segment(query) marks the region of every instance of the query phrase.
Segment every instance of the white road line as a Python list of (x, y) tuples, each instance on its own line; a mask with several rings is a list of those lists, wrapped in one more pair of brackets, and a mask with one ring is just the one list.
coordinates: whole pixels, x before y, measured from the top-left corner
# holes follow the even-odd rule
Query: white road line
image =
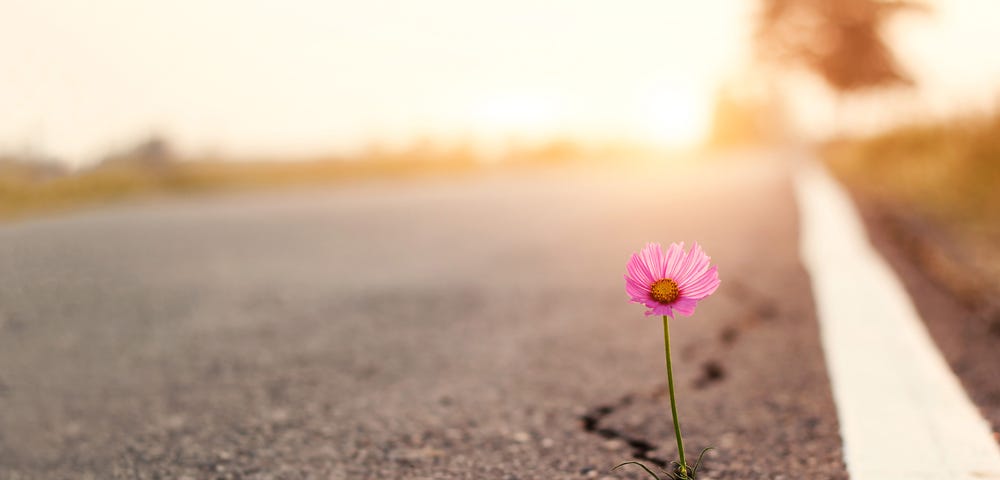
[(811, 277), (824, 348), (840, 422), (846, 464), (852, 480), (1000, 479), (1000, 451), (987, 423), (965, 393), (928, 334), (899, 279), (868, 241), (863, 225), (847, 194), (820, 165), (813, 161), (801, 167), (795, 178), (795, 188), (800, 214), (800, 252)]

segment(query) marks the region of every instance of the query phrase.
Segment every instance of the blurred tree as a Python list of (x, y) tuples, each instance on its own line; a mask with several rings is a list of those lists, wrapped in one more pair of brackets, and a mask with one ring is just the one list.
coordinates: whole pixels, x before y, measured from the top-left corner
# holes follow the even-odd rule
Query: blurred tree
[(174, 150), (166, 138), (156, 134), (152, 134), (129, 147), (106, 155), (101, 161), (99, 166), (108, 167), (117, 167), (128, 166), (152, 169), (162, 169), (170, 167), (176, 158)]
[(849, 93), (879, 86), (912, 85), (913, 81), (900, 65), (882, 35), (882, 29), (893, 15), (903, 10), (926, 7), (920, 3), (902, 0), (897, 1), (863, 0), (761, 0), (762, 7), (755, 35), (757, 52), (761, 59), (783, 66), (800, 65), (817, 74), (837, 93)]
[(0, 153), (0, 181), (18, 181), (25, 182), (44, 181), (63, 176), (69, 173), (66, 165), (52, 157), (30, 152), (22, 154), (14, 154)]

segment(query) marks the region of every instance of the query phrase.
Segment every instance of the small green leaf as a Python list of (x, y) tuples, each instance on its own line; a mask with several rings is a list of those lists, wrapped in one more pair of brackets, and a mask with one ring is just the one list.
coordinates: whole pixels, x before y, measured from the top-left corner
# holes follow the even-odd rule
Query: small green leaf
[(714, 450), (714, 447), (705, 447), (700, 454), (696, 463), (691, 473), (691, 477), (694, 478), (696, 474), (702, 463), (703, 458), (706, 453), (711, 450)]
[(640, 467), (644, 470), (655, 480), (661, 480), (658, 476), (642, 463), (634, 461), (628, 461), (617, 465), (611, 469), (613, 471), (623, 466), (633, 464), (631, 465), (636, 465)]

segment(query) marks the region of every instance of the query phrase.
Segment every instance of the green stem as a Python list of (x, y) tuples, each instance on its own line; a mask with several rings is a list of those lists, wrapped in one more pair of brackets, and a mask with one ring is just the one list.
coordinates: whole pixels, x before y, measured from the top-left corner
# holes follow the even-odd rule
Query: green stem
[(664, 339), (666, 362), (669, 396), (670, 396), (671, 410), (676, 438), (680, 461), (680, 473), (686, 477), (687, 469), (681, 432), (677, 411), (671, 359), (668, 319), (668, 316), (663, 315)]

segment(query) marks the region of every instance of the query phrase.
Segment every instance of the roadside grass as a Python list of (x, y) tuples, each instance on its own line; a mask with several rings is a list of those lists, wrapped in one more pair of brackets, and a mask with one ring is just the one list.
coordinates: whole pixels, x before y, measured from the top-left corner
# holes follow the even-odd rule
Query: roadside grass
[(843, 178), (870, 195), (887, 200), (902, 202), (939, 221), (974, 229), (996, 229), (1000, 220), (1000, 114), (986, 117), (970, 118), (944, 124), (907, 127), (862, 140), (844, 140), (831, 143), (825, 149), (825, 155), (833, 169)]
[[(965, 263), (985, 274), (985, 284), (1000, 285), (1000, 114), (993, 114), (928, 125), (904, 127), (871, 138), (838, 140), (824, 147), (824, 157), (836, 174), (862, 196), (894, 213), (895, 220), (912, 224), (912, 219), (943, 232), (951, 244), (949, 248), (965, 258)], [(931, 236), (928, 229), (911, 229), (910, 237), (922, 241)]]
[(171, 159), (125, 155), (81, 171), (67, 172), (57, 165), (15, 161), (0, 155), (0, 221), (156, 196), (331, 185), (368, 179), (384, 179), (463, 174), (500, 168), (513, 169), (556, 167), (572, 164), (603, 163), (622, 158), (643, 161), (661, 158), (665, 153), (642, 146), (623, 143), (584, 145), (565, 140), (553, 141), (512, 150), (502, 158), (486, 158), (465, 147), (448, 148), (420, 145), (398, 152), (368, 152), (349, 157), (327, 157), (261, 160), (187, 158)]
[(35, 214), (61, 211), (159, 195), (218, 192), (331, 184), (367, 178), (391, 178), (450, 172), (470, 171), (478, 166), (472, 162), (464, 160), (423, 161), (400, 159), (371, 161), (351, 161), (329, 160), (287, 162), (271, 161), (248, 162), (206, 161), (181, 161), (154, 167), (138, 163), (103, 166), (73, 174), (34, 178), (19, 168), (0, 168), (0, 220), (17, 218)]

